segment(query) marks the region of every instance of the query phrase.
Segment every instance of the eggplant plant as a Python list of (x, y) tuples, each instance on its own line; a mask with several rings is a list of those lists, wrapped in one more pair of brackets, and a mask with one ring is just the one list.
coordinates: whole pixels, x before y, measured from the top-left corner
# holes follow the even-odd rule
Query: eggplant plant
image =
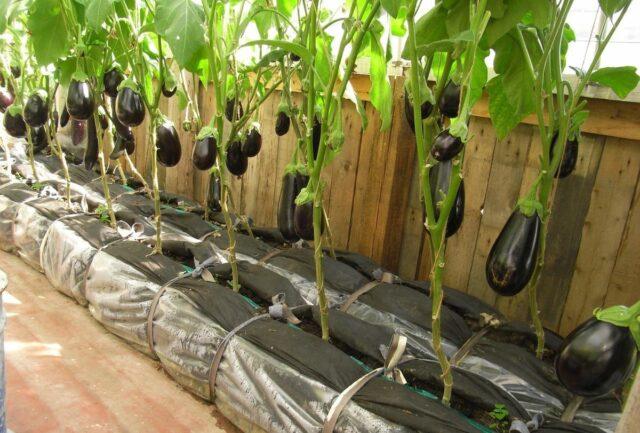
[[(587, 101), (581, 97), (585, 88), (590, 82), (609, 87), (622, 99), (638, 84), (639, 78), (634, 67), (598, 67), (602, 54), (628, 10), (632, 0), (599, 1), (600, 8), (609, 22), (608, 30), (599, 36), (596, 51), (586, 71), (576, 69), (576, 80), (570, 81), (563, 76), (566, 63), (565, 59), (569, 44), (576, 37), (565, 21), (575, 1), (565, 0), (557, 2), (542, 1), (531, 14), (508, 15), (513, 25), (497, 28), (488, 28), (486, 44), (490, 44), (495, 51), (494, 68), (497, 75), (488, 82), (489, 111), (493, 125), (499, 138), (503, 138), (527, 115), (536, 113), (540, 135), (540, 173), (524, 198), (519, 201), (514, 212), (493, 247), (487, 261), (487, 278), (489, 285), (501, 295), (512, 296), (527, 288), (531, 317), (537, 337), (536, 355), (541, 359), (544, 349), (544, 331), (537, 304), (537, 287), (544, 264), (548, 226), (557, 179), (568, 176), (576, 164), (581, 127), (588, 117)], [(536, 223), (527, 225), (528, 229), (516, 222), (518, 213)]]

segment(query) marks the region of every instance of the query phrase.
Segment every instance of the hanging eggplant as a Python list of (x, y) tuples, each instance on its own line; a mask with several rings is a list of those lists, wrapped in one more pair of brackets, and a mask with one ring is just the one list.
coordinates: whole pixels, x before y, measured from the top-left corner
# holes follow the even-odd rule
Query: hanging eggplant
[(446, 84), (439, 101), (439, 107), (441, 114), (449, 118), (454, 118), (458, 116), (459, 112), (460, 99), (461, 95), (461, 90), (460, 86), (456, 84), (451, 80)]
[(225, 116), (227, 120), (231, 122), (235, 119), (239, 119), (243, 117), (244, 113), (243, 109), (242, 104), (235, 96), (231, 98), (227, 99), (225, 109)]
[(48, 143), (44, 126), (38, 126), (40, 127), (31, 128), (30, 132), (32, 144), (33, 144), (33, 149), (34, 153), (39, 153), (47, 147)]
[(490, 251), (486, 264), (486, 278), (492, 289), (501, 296), (514, 296), (523, 290), (530, 280), (533, 274), (538, 256), (538, 251), (541, 221), (538, 213), (534, 211), (529, 215), (525, 215), (519, 206), (512, 214), (498, 236)]
[(9, 135), (15, 138), (21, 138), (26, 136), (26, 124), (24, 121), (21, 107), (16, 105), (12, 105), (7, 109), (3, 120), (3, 124), (5, 129)]
[[(566, 141), (564, 153), (561, 163), (555, 174), (555, 178), (566, 178), (574, 171), (577, 164), (579, 149), (579, 141), (577, 137)], [(550, 151), (550, 159), (553, 158), (554, 151), (558, 136), (557, 131), (552, 140)]]
[(121, 87), (117, 95), (115, 105), (115, 114), (119, 121), (126, 126), (131, 127), (139, 126), (144, 121), (145, 115), (145, 109), (141, 95), (134, 89), (135, 84), (126, 81)]
[(70, 117), (76, 120), (87, 120), (92, 116), (95, 109), (95, 101), (92, 89), (88, 80), (82, 80), (72, 79), (69, 85), (67, 96), (66, 105)]
[[(405, 87), (404, 100), (404, 104), (405, 116), (413, 132), (415, 133), (414, 110), (412, 100), (410, 94)], [(426, 101), (421, 104), (421, 118), (426, 119), (431, 113), (433, 109), (433, 105), (430, 101)]]
[[(441, 202), (443, 202), (448, 192), (451, 181), (451, 176), (453, 165), (452, 161), (447, 161), (436, 164), (430, 171), (429, 176), (429, 180), (432, 199), (435, 205), (435, 216), (437, 220), (440, 214)], [(461, 181), (455, 201), (448, 218), (445, 235), (448, 237), (453, 236), (458, 230), (463, 222), (464, 214), (465, 197), (464, 186), (464, 181)]]
[(214, 212), (221, 212), (221, 185), (219, 175), (216, 173), (212, 173), (210, 176), (209, 186), (208, 205), (210, 209)]
[(296, 205), (294, 213), (294, 222), (295, 232), (299, 238), (308, 241), (314, 240), (313, 214), (314, 206), (313, 202), (309, 202), (302, 205)]
[(284, 174), (281, 190), (278, 208), (277, 219), (278, 228), (286, 241), (293, 242), (297, 241), (299, 237), (296, 232), (294, 218), (295, 211), (296, 207), (295, 200), (300, 192), (308, 183), (309, 177), (293, 171), (288, 171)]
[(279, 111), (277, 115), (275, 127), (275, 131), (277, 136), (283, 136), (287, 134), (290, 128), (291, 120), (288, 114), (283, 111)]
[(174, 125), (169, 119), (165, 118), (156, 127), (156, 137), (157, 161), (162, 165), (166, 167), (172, 167), (178, 164), (181, 158), (181, 146), (179, 137)]
[(245, 156), (249, 157), (253, 157), (257, 155), (260, 151), (262, 143), (262, 137), (258, 128), (254, 126), (252, 126), (242, 143), (242, 152)]
[(118, 93), (118, 88), (124, 79), (125, 78), (123, 74), (117, 67), (113, 67), (113, 68), (106, 72), (103, 77), (104, 92), (111, 98), (116, 98)]
[(84, 165), (87, 170), (91, 170), (98, 160), (98, 155), (99, 149), (98, 142), (98, 138), (96, 125), (94, 116), (87, 120), (87, 146), (85, 150), (84, 159)]
[(133, 136), (126, 138), (116, 133), (114, 143), (114, 147), (110, 155), (110, 159), (115, 160), (122, 156), (126, 151), (128, 155), (132, 155), (135, 150), (135, 141)]
[(5, 113), (7, 109), (14, 101), (14, 97), (12, 93), (7, 89), (3, 87), (0, 87), (0, 112)]
[(23, 117), (26, 124), (33, 128), (39, 127), (45, 124), (48, 118), (49, 107), (48, 98), (45, 92), (41, 90), (39, 90), (30, 95), (24, 107)]
[(613, 324), (599, 320), (594, 317), (586, 321), (567, 336), (559, 352), (555, 362), (556, 374), (561, 383), (574, 394), (585, 397), (594, 397), (604, 395), (622, 387), (633, 371), (637, 356), (637, 347), (629, 328), (617, 326)]
[(246, 171), (248, 167), (248, 158), (242, 151), (242, 143), (237, 139), (229, 143), (226, 154), (226, 166), (230, 173), (236, 176), (242, 176)]
[(446, 161), (450, 160), (460, 153), (463, 147), (463, 143), (461, 139), (450, 134), (449, 129), (445, 129), (436, 136), (431, 151), (432, 156), (439, 161)]
[(110, 102), (111, 104), (111, 111), (112, 117), (111, 117), (113, 125), (116, 131), (115, 135), (119, 135), (126, 141), (133, 141), (134, 137), (132, 129), (121, 122), (120, 121), (115, 113), (116, 113), (116, 100), (112, 98)]
[(70, 119), (70, 116), (66, 106), (66, 104), (63, 108), (62, 115), (61, 113), (60, 120), (60, 127), (65, 128), (68, 123)]
[(203, 128), (197, 138), (193, 149), (192, 158), (193, 165), (199, 170), (208, 170), (212, 168), (216, 161), (217, 155), (217, 143), (214, 131), (209, 128)]

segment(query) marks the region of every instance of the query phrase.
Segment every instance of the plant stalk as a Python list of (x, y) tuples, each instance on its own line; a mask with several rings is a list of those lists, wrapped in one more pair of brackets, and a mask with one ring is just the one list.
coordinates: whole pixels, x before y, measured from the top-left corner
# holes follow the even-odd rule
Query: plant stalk
[(111, 197), (106, 175), (105, 155), (103, 135), (103, 131), (101, 127), (99, 116), (96, 110), (93, 115), (93, 120), (96, 124), (96, 128), (98, 144), (98, 157), (100, 168), (102, 185), (111, 227), (115, 229), (117, 222), (113, 209)]

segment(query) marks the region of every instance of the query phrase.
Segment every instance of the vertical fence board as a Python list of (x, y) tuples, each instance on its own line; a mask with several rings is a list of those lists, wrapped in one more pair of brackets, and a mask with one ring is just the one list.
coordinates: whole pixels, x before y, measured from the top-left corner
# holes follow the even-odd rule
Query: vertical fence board
[(603, 305), (614, 265), (635, 191), (640, 165), (640, 147), (627, 140), (608, 138), (605, 145), (592, 194), (590, 205), (582, 233), (582, 240), (568, 297), (560, 325), (560, 332), (564, 334), (591, 315), (594, 308)]
[[(408, 202), (407, 206), (405, 210), (406, 213), (401, 244), (401, 249), (399, 258), (398, 273), (404, 279), (415, 279), (422, 246), (422, 238), (424, 229), (420, 195), (418, 163), (416, 158), (414, 162), (413, 174), (411, 180)], [(415, 138), (409, 142), (415, 146)], [(408, 128), (408, 123), (404, 125)]]

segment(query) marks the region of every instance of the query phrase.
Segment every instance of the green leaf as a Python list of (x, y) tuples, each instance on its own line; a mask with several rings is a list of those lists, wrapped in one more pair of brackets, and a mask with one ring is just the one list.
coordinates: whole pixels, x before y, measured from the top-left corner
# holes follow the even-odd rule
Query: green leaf
[[(384, 49), (380, 40), (384, 36), (382, 32), (375, 33), (371, 31), (369, 32), (370, 50), (370, 68), (371, 84), (370, 97), (373, 105), (380, 113), (382, 122), (381, 130), (385, 130), (389, 128), (391, 124), (393, 104), (391, 86), (387, 72), (387, 61)], [(372, 25), (372, 30), (376, 27)]]
[(398, 13), (396, 17), (392, 18), (391, 23), (391, 35), (401, 37), (406, 34), (406, 20), (408, 9), (403, 6)]
[(462, 42), (469, 42), (473, 41), (473, 34), (470, 30), (466, 30), (451, 38), (441, 40), (432, 42), (426, 45), (419, 45), (416, 49), (418, 56), (428, 56), (437, 51), (440, 52), (453, 52), (456, 47), (456, 45)]
[(606, 16), (610, 18), (617, 12), (621, 10), (629, 4), (631, 3), (631, 0), (599, 0), (599, 4), (602, 10)]
[(380, 3), (383, 9), (393, 18), (397, 18), (399, 13), (400, 13), (400, 9), (404, 7), (406, 11), (407, 4), (406, 6), (407, 0), (381, 0)]
[(616, 95), (622, 99), (626, 98), (627, 95), (636, 88), (640, 79), (636, 71), (636, 67), (628, 66), (621, 67), (607, 67), (596, 70), (591, 77), (591, 81), (610, 88), (614, 91)]
[(178, 64), (192, 72), (196, 72), (205, 47), (204, 30), (204, 13), (201, 3), (193, 0), (157, 0), (157, 5), (155, 17), (155, 24), (158, 33), (166, 39)]
[(85, 18), (90, 29), (99, 29), (106, 20), (109, 15), (114, 12), (114, 4), (116, 0), (83, 0), (79, 2), (85, 6)]
[(492, 47), (494, 43), (512, 30), (523, 18), (527, 13), (531, 13), (531, 24), (541, 29), (547, 27), (551, 21), (552, 12), (554, 7), (550, 0), (538, 0), (534, 1), (528, 0), (505, 0), (501, 3), (497, 3), (494, 7), (498, 7), (500, 12), (502, 12), (502, 16), (498, 19), (493, 15), (488, 24), (483, 37), (483, 45), (485, 48)]
[(283, 14), (288, 17), (291, 17), (293, 12), (294, 11), (297, 4), (297, 0), (277, 0), (277, 10)]
[(503, 85), (501, 76), (496, 76), (488, 82), (486, 89), (489, 95), (489, 114), (499, 140), (505, 138), (513, 128), (515, 128), (525, 116), (517, 111), (506, 94)]
[[(442, 4), (438, 4), (416, 22), (415, 27), (417, 45), (428, 45), (438, 41), (444, 40), (449, 38), (449, 35), (446, 26), (447, 11)], [(408, 59), (408, 46), (406, 43), (402, 55), (403, 59)]]
[(41, 67), (53, 63), (65, 54), (68, 49), (71, 36), (69, 35), (63, 18), (61, 9), (57, 0), (34, 0), (30, 8), (27, 26), (31, 34), (31, 41), (36, 59)]
[(478, 49), (476, 53), (476, 58), (475, 58), (471, 73), (471, 77), (469, 91), (469, 98), (470, 98), (468, 106), (473, 107), (478, 100), (482, 97), (483, 91), (488, 79), (488, 70), (485, 59), (489, 55), (489, 51)]
[(310, 63), (311, 59), (311, 54), (309, 50), (304, 46), (297, 43), (287, 41), (266, 39), (259, 39), (246, 42), (239, 48), (250, 46), (261, 45), (265, 45), (283, 49), (288, 52), (293, 53), (299, 56), (303, 60), (307, 63)]

